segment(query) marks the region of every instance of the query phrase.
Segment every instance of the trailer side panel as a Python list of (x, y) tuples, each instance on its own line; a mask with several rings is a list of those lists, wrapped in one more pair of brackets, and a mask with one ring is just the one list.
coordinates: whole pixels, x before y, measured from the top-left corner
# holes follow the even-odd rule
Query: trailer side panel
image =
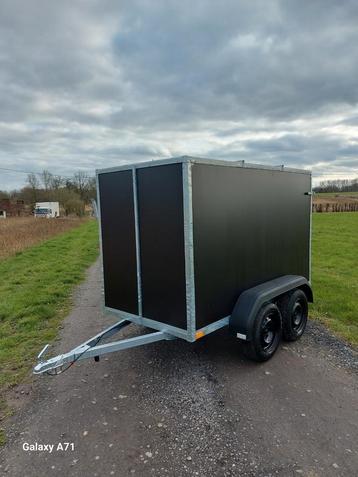
[(137, 283), (136, 260), (135, 227), (132, 170), (99, 174), (98, 179), (99, 188), (103, 263), (105, 304), (108, 307), (136, 314), (138, 313)]
[(142, 308), (144, 317), (184, 329), (186, 329), (186, 298), (185, 275), (184, 234), (182, 164), (169, 165), (141, 168), (137, 168), (137, 178), (140, 252), (141, 264), (142, 296)]
[(196, 305), (196, 329), (201, 328), (223, 317), (230, 315), (240, 293), (246, 289), (283, 275), (300, 275), (309, 278), (310, 197), (304, 193), (310, 191), (310, 175), (299, 173), (270, 170), (194, 164), (192, 176), (194, 262)]

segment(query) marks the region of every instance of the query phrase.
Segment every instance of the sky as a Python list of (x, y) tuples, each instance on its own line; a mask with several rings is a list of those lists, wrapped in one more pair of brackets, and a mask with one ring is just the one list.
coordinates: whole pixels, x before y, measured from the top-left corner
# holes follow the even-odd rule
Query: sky
[[(320, 180), (358, 177), (358, 1), (305, 0), (161, 1), (61, 0), (0, 0), (0, 167), (36, 173), (46, 169), (53, 173), (68, 176), (79, 170), (93, 174), (95, 169), (133, 162), (187, 155), (312, 169), (315, 184)], [(0, 189), (10, 190), (24, 185), (27, 175), (0, 170)]]

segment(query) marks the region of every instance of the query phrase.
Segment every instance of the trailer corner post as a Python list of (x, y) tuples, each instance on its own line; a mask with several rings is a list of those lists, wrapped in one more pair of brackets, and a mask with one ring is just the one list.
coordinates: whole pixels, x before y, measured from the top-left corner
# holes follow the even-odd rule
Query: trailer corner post
[(186, 291), (187, 330), (188, 338), (189, 341), (196, 341), (195, 299), (194, 261), (193, 228), (192, 190), (192, 168), (193, 164), (191, 160), (188, 159), (183, 161), (182, 165), (183, 183), (183, 199), (184, 221), (184, 234), (185, 256), (185, 269)]
[(96, 180), (97, 202), (97, 221), (98, 225), (99, 243), (100, 257), (101, 279), (101, 298), (102, 296), (101, 305), (101, 309), (103, 313), (105, 309), (105, 299), (104, 280), (104, 276), (103, 253), (103, 241), (102, 237), (101, 214), (101, 205), (100, 198), (99, 177), (99, 173), (96, 168)]
[(137, 176), (136, 166), (132, 168), (133, 192), (134, 213), (135, 225), (135, 232), (136, 252), (137, 274), (137, 285), (138, 307), (138, 315), (142, 317), (142, 294), (141, 271), (140, 243), (139, 219), (138, 204)]
[(312, 278), (311, 274), (312, 262), (312, 255), (311, 257), (312, 251), (312, 208), (313, 200), (312, 181), (312, 173), (311, 171), (310, 178), (310, 216), (309, 235), (309, 281), (311, 284)]

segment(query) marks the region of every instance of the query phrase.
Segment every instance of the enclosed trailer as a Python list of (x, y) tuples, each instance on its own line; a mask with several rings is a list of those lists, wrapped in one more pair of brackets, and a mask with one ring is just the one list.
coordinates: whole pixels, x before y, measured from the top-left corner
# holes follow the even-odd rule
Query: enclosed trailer
[[(298, 339), (304, 331), (307, 318), (307, 302), (312, 300), (310, 276), (311, 206), (311, 175), (310, 171), (235, 162), (181, 157), (162, 161), (154, 161), (98, 170), (96, 174), (104, 287), (104, 310), (121, 318), (120, 328), (130, 323), (137, 323), (158, 331), (153, 333), (155, 340), (179, 338), (192, 342), (224, 326), (229, 326), (231, 332), (244, 343), (247, 353), (259, 362), (270, 358), (276, 350), (282, 334), (288, 340)], [(68, 354), (72, 358), (78, 356), (78, 348), (84, 352), (80, 357), (96, 356), (96, 342), (90, 340)], [(111, 335), (118, 329), (111, 327)]]

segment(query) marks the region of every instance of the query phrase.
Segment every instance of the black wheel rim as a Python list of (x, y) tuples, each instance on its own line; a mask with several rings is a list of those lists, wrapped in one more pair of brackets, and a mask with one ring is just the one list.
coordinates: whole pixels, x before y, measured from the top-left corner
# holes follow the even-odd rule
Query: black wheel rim
[(303, 304), (301, 300), (297, 300), (294, 304), (292, 311), (291, 321), (292, 329), (296, 332), (300, 332), (305, 322), (305, 310)]
[(260, 339), (262, 348), (266, 351), (273, 347), (275, 343), (279, 329), (279, 321), (276, 312), (271, 312), (266, 315), (262, 321), (260, 332)]

